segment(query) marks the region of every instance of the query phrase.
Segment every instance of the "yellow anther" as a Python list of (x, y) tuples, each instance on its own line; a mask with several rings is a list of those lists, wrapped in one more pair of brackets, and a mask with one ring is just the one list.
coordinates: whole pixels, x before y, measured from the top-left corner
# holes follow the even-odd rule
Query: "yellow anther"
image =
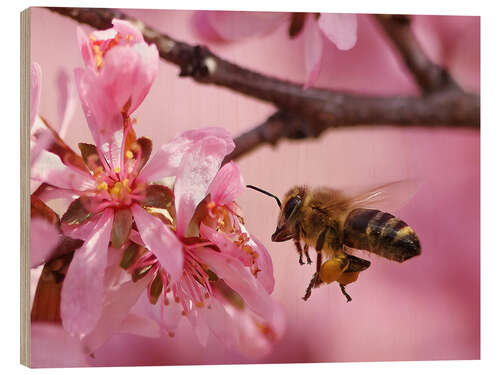
[(129, 183), (129, 179), (127, 178), (123, 180), (123, 183), (124, 187), (128, 187)]
[(96, 176), (96, 177), (100, 175), (103, 171), (103, 167), (101, 166), (97, 166), (99, 167), (95, 168), (93, 172), (94, 176)]
[(100, 183), (99, 183), (97, 187), (97, 188), (99, 191), (102, 190), (107, 190), (108, 188), (108, 184), (104, 181)]
[(133, 157), (133, 153), (129, 150), (127, 150), (125, 155), (127, 159), (132, 159)]
[(111, 188), (110, 193), (111, 195), (116, 198), (120, 198), (123, 191), (123, 186), (122, 182), (119, 181), (114, 184), (115, 185)]
[(120, 171), (120, 167), (115, 167), (114, 169), (115, 173), (119, 173)]
[(96, 65), (98, 69), (100, 69), (103, 63), (103, 54), (101, 49), (99, 45), (93, 45), (93, 50), (95, 57)]

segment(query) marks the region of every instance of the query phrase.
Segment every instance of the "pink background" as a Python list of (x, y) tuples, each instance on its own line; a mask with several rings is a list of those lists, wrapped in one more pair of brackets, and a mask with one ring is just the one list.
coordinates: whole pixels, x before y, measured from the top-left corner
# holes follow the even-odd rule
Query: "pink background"
[[(408, 130), (380, 126), (375, 129), (360, 128), (332, 130), (316, 140), (280, 143), (275, 149), (265, 146), (238, 162), (246, 181), (282, 196), (292, 185), (368, 186), (406, 178), (417, 178), (421, 185), (414, 199), (396, 214), (416, 230), (422, 245), (422, 255), (401, 265), (369, 255), (372, 265), (348, 290), (354, 300), (347, 305), (336, 284), (316, 289), (308, 303), (301, 299), (315, 266), (299, 266), (293, 242), (271, 243), (270, 237), (275, 228), (278, 209), (272, 200), (253, 191), (246, 191), (238, 201), (244, 210), (248, 229), (266, 245), (274, 261), (276, 285), (273, 295), (285, 308), (288, 321), (287, 332), (272, 354), (257, 360), (250, 360), (224, 348), (212, 336), (206, 349), (199, 345), (186, 320), (174, 338), (147, 339), (130, 335), (116, 335), (89, 360), (94, 365), (139, 365), (300, 362), (479, 359), (480, 325), (480, 290), (479, 203), (480, 139), (478, 131), (415, 128)], [(220, 88), (200, 85), (187, 78), (177, 78), (178, 68), (161, 61), (158, 76), (147, 98), (137, 112), (136, 134), (152, 137), (155, 148), (186, 129), (208, 126), (224, 126), (235, 135), (260, 123), (274, 111), (272, 106)], [(358, 42), (352, 50), (343, 53), (331, 47), (326, 56), (317, 86), (374, 94), (412, 94), (417, 92), (413, 83), (370, 18), (362, 15), (358, 17)], [(479, 92), (479, 17), (416, 17), (415, 28), (418, 38), (435, 61), (445, 64), (466, 90)], [(32, 12), (32, 60), (42, 65), (43, 77), (40, 113), (52, 122), (57, 120), (55, 76), (60, 67), (70, 70), (83, 64), (76, 43), (76, 22), (36, 7)], [(214, 51), (229, 60), (258, 71), (295, 81), (304, 80), (303, 38), (288, 41), (285, 27), (281, 27), (272, 34), (235, 44), (211, 46)], [(152, 26), (186, 42), (201, 43), (190, 27), (190, 11), (128, 11)], [(65, 139), (71, 146), (92, 140), (79, 107)]]

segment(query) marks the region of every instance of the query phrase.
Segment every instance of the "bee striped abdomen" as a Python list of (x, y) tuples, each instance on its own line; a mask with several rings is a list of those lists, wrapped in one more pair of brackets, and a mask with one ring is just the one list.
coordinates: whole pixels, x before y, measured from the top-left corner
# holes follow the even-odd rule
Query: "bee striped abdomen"
[(402, 262), (412, 257), (420, 254), (421, 250), (420, 244), (418, 238), (413, 230), (403, 221), (388, 213), (372, 209), (363, 209), (359, 208), (352, 211), (348, 216), (344, 225), (344, 244), (350, 247), (370, 251), (376, 254), (395, 261)]

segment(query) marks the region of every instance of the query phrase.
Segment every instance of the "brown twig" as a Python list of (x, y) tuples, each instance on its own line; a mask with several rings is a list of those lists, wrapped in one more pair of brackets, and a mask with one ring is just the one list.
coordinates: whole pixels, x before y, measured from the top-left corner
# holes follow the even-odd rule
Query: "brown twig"
[(248, 154), (257, 148), (267, 144), (274, 146), (282, 139), (302, 139), (310, 137), (318, 137), (320, 133), (314, 133), (315, 129), (306, 121), (282, 111), (278, 111), (272, 115), (263, 123), (241, 134), (234, 139), (235, 144), (235, 148), (232, 153), (227, 155), (222, 164), (238, 159)]
[(135, 24), (142, 32), (146, 41), (156, 44), (163, 59), (180, 66), (180, 76), (189, 76), (201, 83), (218, 85), (276, 105), (281, 111), (305, 120), (312, 128), (308, 132), (312, 134), (318, 134), (328, 128), (341, 126), (372, 125), (418, 126), (434, 127), (438, 126), (479, 128), (479, 97), (452, 88), (435, 92), (424, 97), (404, 96), (385, 97), (361, 95), (314, 88), (304, 90), (302, 85), (293, 83), (258, 73), (229, 62), (217, 56), (204, 47), (191, 45), (177, 41), (167, 35), (153, 29), (117, 10), (103, 9), (68, 8), (50, 8), (51, 10), (92, 26), (99, 29), (109, 28), (113, 18), (126, 19)]
[(415, 37), (411, 29), (411, 16), (401, 15), (379, 14), (374, 16), (385, 32), (387, 36), (392, 42), (401, 56), (406, 66), (415, 79), (424, 94), (450, 89), (460, 90), (459, 86), (454, 81), (447, 71), (435, 64), (430, 60), (422, 49)]

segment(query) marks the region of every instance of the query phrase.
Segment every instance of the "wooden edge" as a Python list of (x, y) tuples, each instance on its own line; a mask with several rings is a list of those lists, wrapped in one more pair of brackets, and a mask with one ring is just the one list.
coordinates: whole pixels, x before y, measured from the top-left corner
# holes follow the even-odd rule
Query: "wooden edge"
[(28, 8), (21, 12), (20, 17), (20, 43), (21, 47), (20, 72), (21, 95), (20, 100), (20, 117), (21, 121), (20, 128), (21, 144), (20, 163), (20, 217), (21, 221), (20, 226), (21, 230), (20, 245), (20, 347), (20, 364), (30, 367), (31, 362), (30, 359), (30, 201), (29, 197), (30, 187), (30, 161), (29, 147), (30, 125), (30, 40), (30, 9)]

